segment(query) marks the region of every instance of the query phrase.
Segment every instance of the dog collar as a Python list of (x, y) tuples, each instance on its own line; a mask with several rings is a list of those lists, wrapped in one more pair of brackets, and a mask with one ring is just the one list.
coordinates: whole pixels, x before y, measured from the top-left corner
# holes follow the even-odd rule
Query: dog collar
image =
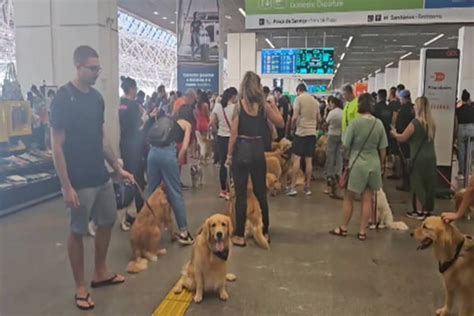
[(226, 249), (222, 251), (214, 251), (213, 253), (214, 255), (222, 260), (227, 261), (229, 254), (229, 249)]
[(457, 246), (455, 255), (454, 256), (451, 260), (443, 262), (439, 262), (439, 272), (442, 274), (448, 270), (455, 262), (459, 257), (461, 251), (465, 241), (465, 239), (463, 239)]

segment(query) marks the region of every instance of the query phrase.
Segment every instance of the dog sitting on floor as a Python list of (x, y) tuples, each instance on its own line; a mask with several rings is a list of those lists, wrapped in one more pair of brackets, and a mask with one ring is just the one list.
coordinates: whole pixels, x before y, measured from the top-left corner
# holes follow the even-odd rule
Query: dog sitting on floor
[[(381, 188), (377, 193), (377, 227), (381, 229), (385, 228), (389, 228), (395, 230), (409, 230), (408, 226), (402, 221), (394, 221), (393, 214), (387, 199), (385, 192)], [(371, 226), (372, 229), (376, 227)]]
[(474, 242), (471, 237), (463, 235), (457, 227), (452, 224), (447, 224), (440, 217), (432, 216), (424, 220), (421, 226), (414, 231), (414, 235), (419, 244), (418, 250), (426, 249), (432, 246), (434, 251), (434, 255), (438, 262), (438, 266), (444, 282), (445, 294), (445, 305), (436, 311), (436, 315), (445, 316), (452, 315), (453, 306), (458, 303), (458, 316), (470, 316), (474, 315)]
[[(171, 208), (169, 204), (164, 190), (160, 187), (150, 196), (145, 204), (137, 216), (133, 224), (129, 233), (132, 252), (134, 259), (129, 262), (126, 269), (128, 273), (138, 273), (148, 268), (148, 260), (153, 261), (157, 261), (159, 255), (166, 255), (166, 249), (160, 249), (159, 246), (161, 238), (162, 226), (170, 232), (173, 241), (175, 237), (175, 234), (172, 223), (171, 212)], [(151, 206), (151, 209), (147, 206)]]
[(231, 249), (231, 244), (230, 239), (233, 231), (231, 219), (227, 216), (219, 214), (215, 214), (207, 219), (200, 229), (197, 236), (194, 244), (190, 261), (183, 268), (182, 275), (174, 289), (174, 293), (178, 294), (182, 292), (184, 288), (190, 291), (195, 291), (194, 302), (199, 303), (202, 301), (204, 292), (209, 291), (218, 291), (220, 300), (225, 301), (230, 297), (226, 290), (226, 281), (236, 281), (236, 275), (227, 272), (227, 261), (230, 255)]
[(195, 188), (196, 188), (203, 185), (203, 172), (202, 168), (200, 164), (192, 164), (190, 168), (190, 172), (192, 183), (192, 187)]
[[(247, 192), (247, 209), (246, 216), (245, 235), (244, 233), (246, 239), (252, 237), (255, 241), (257, 245), (264, 249), (269, 249), (269, 242), (265, 237), (263, 233), (263, 224), (262, 211), (259, 203), (253, 191), (253, 187), (251, 179), (249, 177), (248, 181)], [(236, 202), (235, 189), (232, 182), (229, 190), (230, 196), (228, 204), (227, 213), (231, 219), (233, 226), (235, 226), (236, 216), (235, 204)]]

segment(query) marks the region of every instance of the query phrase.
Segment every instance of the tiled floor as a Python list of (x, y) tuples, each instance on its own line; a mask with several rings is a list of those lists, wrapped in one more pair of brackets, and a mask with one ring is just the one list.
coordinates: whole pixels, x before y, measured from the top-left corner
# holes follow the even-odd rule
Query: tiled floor
[[(330, 199), (322, 193), (322, 182), (313, 182), (313, 196), (290, 198), (283, 195), (270, 199), (272, 244), (269, 252), (256, 248), (252, 242), (244, 249), (235, 249), (229, 262), (230, 270), (238, 276), (238, 281), (229, 285), (230, 300), (224, 303), (210, 293), (200, 305), (192, 304), (186, 315), (349, 315), (353, 316), (372, 315), (414, 315), (418, 316), (431, 315), (443, 302), (442, 283), (431, 251), (416, 251), (416, 244), (407, 232), (387, 231), (370, 232), (367, 242), (360, 242), (355, 238), (359, 217), (359, 204), (351, 224), (349, 237), (344, 239), (330, 236), (327, 232), (341, 223), (341, 202)], [(57, 199), (0, 219), (0, 316), (45, 315), (132, 315), (149, 316), (161, 302), (178, 278), (182, 266), (190, 255), (191, 248), (183, 248), (170, 242), (166, 235), (162, 244), (168, 249), (168, 254), (157, 262), (150, 265), (150, 269), (136, 276), (128, 276), (125, 285), (91, 291), (97, 306), (93, 312), (82, 312), (74, 307), (73, 284), (66, 253), (67, 218), (61, 200)], [(204, 187), (185, 193), (190, 227), (194, 232), (208, 215), (224, 210), (224, 203), (217, 198), (217, 170), (212, 166), (207, 166)], [(108, 261), (115, 272), (123, 273), (130, 256), (128, 236), (117, 227), (114, 232)], [(403, 219), (412, 228), (419, 223), (401, 217), (408, 206), (409, 196), (391, 190), (395, 183), (387, 182), (386, 191), (397, 219)], [(86, 269), (90, 277), (92, 263), (92, 239), (88, 238), (86, 245)], [(451, 201), (438, 200), (437, 211), (452, 209)], [(474, 234), (474, 222), (458, 224), (465, 233)]]

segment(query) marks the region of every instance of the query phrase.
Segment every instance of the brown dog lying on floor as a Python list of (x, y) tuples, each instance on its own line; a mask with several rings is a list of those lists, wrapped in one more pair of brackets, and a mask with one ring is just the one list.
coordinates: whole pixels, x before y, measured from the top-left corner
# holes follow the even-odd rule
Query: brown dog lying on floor
[(436, 311), (437, 315), (445, 316), (450, 315), (455, 302), (459, 302), (459, 316), (470, 316), (474, 315), (474, 243), (471, 237), (465, 236), (454, 225), (445, 223), (440, 217), (431, 216), (424, 220), (421, 227), (417, 228), (414, 233), (415, 238), (420, 244), (419, 249), (426, 249), (433, 246), (435, 256), (439, 263), (439, 270), (443, 278), (445, 290), (445, 305)]
[[(248, 182), (247, 191), (247, 208), (246, 219), (245, 238), (253, 237), (255, 241), (261, 248), (265, 249), (269, 249), (269, 244), (263, 233), (263, 225), (262, 212), (258, 201), (254, 193), (251, 179), (249, 178)], [(227, 213), (231, 219), (233, 226), (235, 226), (235, 217), (236, 213), (235, 204), (236, 200), (235, 191), (233, 184), (231, 184), (229, 192), (230, 197), (229, 199)]]
[(232, 224), (229, 217), (221, 214), (215, 214), (207, 219), (200, 229), (196, 238), (193, 248), (191, 259), (185, 266), (180, 279), (174, 289), (174, 293), (178, 294), (182, 292), (184, 287), (190, 291), (195, 291), (194, 302), (201, 303), (204, 291), (218, 291), (220, 299), (226, 301), (229, 297), (226, 288), (226, 281), (236, 281), (236, 276), (226, 271), (226, 263), (230, 253), (231, 244), (230, 240), (232, 233)]
[(138, 273), (148, 268), (148, 260), (153, 261), (157, 261), (158, 255), (162, 255), (166, 254), (166, 249), (159, 249), (159, 245), (161, 237), (161, 226), (163, 225), (171, 234), (172, 240), (174, 240), (174, 231), (172, 225), (171, 212), (171, 208), (169, 204), (165, 193), (160, 186), (148, 199), (148, 204), (151, 206), (152, 210), (148, 207), (146, 203), (138, 214), (136, 219), (129, 232), (131, 246), (134, 259), (127, 264), (127, 273)]

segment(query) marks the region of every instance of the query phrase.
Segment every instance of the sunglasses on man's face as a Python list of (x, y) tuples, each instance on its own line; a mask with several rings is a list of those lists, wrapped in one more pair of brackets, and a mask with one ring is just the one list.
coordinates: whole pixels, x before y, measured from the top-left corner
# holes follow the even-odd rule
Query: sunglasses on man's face
[(97, 73), (101, 71), (103, 69), (99, 66), (81, 66), (93, 72)]

